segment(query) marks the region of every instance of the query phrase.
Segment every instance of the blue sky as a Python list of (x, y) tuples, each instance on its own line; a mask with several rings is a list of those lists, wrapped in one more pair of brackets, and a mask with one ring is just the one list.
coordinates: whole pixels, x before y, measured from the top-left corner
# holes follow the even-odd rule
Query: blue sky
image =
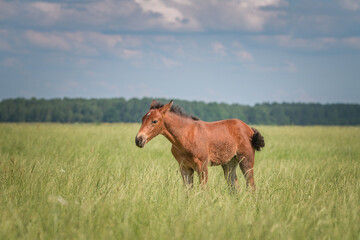
[(266, 102), (281, 102), (360, 103), (360, 0), (303, 0), (261, 0), (257, 1), (183, 0), (63, 1), (0, 1), (0, 99), (19, 97), (53, 98), (58, 97), (110, 98), (115, 97), (158, 97), (246, 104)]

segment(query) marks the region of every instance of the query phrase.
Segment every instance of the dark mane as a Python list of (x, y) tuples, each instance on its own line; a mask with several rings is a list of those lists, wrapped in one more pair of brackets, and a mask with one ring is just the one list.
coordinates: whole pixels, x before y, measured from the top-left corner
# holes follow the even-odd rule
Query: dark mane
[[(183, 109), (179, 106), (175, 105), (172, 105), (170, 111), (178, 115), (188, 118), (190, 118), (196, 121), (200, 119), (192, 115), (185, 113)], [(164, 106), (164, 104), (158, 103), (157, 103), (150, 108), (151, 109), (158, 109)]]

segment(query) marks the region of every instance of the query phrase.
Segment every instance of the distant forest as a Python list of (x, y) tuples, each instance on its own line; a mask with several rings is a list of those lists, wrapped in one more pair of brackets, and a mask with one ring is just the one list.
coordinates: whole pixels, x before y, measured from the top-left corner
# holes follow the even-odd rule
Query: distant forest
[[(276, 125), (360, 125), (360, 104), (321, 104), (289, 103), (264, 103), (251, 106), (235, 104), (215, 103), (207, 103), (199, 101), (194, 101), (174, 100), (174, 103), (182, 107), (186, 112), (195, 116), (205, 121), (212, 121), (235, 118), (240, 119), (249, 124)], [(32, 98), (30, 99), (19, 98), (15, 99), (8, 99), (0, 101), (0, 122), (59, 122), (63, 123), (86, 122), (140, 122), (142, 117), (148, 110), (151, 103), (152, 99), (148, 98), (139, 99), (135, 98), (127, 100), (123, 98), (101, 99), (84, 99), (80, 98), (72, 99), (68, 98), (58, 99), (40, 99)], [(168, 103), (169, 99), (156, 99), (161, 102)]]

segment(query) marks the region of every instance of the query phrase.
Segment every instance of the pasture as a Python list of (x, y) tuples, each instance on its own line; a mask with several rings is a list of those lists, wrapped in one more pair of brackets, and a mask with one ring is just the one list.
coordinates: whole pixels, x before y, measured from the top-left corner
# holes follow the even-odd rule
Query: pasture
[(255, 126), (265, 137), (266, 147), (256, 154), (254, 171), (257, 190), (254, 194), (245, 190), (245, 182), (238, 168), (239, 189), (236, 194), (230, 194), (225, 181), (221, 167), (210, 167), (208, 185), (204, 188), (199, 187), (197, 176), (194, 189), (188, 190), (184, 188), (177, 164), (170, 152), (170, 143), (162, 136), (155, 138), (142, 149), (135, 147), (135, 137), (140, 124), (0, 124), (0, 239), (284, 239), (360, 239), (360, 127), (299, 127)]

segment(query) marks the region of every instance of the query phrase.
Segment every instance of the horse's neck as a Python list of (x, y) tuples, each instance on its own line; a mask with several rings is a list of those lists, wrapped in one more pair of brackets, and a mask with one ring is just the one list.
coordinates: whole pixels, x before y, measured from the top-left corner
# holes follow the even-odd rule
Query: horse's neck
[(187, 130), (187, 128), (191, 123), (190, 119), (185, 118), (176, 114), (169, 112), (166, 117), (164, 122), (165, 126), (165, 129), (163, 134), (173, 145), (178, 146), (182, 144), (181, 142), (181, 138)]

